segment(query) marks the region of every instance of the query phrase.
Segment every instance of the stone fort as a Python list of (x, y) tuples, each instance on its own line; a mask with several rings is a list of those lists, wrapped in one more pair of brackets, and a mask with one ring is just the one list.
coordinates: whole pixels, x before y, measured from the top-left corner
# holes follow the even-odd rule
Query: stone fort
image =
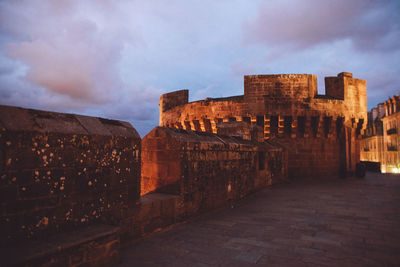
[(73, 266), (94, 266), (110, 264), (118, 260), (120, 246), (131, 240), (182, 221), (197, 214), (228, 205), (264, 187), (290, 179), (338, 177), (353, 173), (359, 158), (359, 140), (366, 121), (366, 82), (352, 77), (351, 73), (341, 73), (336, 77), (325, 77), (326, 95), (318, 95), (316, 75), (266, 75), (244, 76), (244, 95), (224, 98), (210, 98), (189, 103), (187, 89), (162, 95), (160, 99), (160, 124), (142, 139), (129, 123), (117, 120), (4, 106), (0, 106), (0, 197), (1, 201), (0, 228), (0, 250), (4, 265), (12, 266), (60, 265)]
[(305, 74), (271, 75), (252, 75), (244, 77), (244, 95), (222, 98), (208, 98), (204, 100), (188, 103), (188, 89), (165, 94), (160, 99), (160, 126), (171, 127), (188, 130), (217, 133), (217, 124), (223, 122), (242, 121), (252, 125), (261, 127), (265, 140), (275, 139), (281, 144), (288, 148), (289, 157), (288, 159), (289, 177), (305, 177), (316, 176), (323, 177), (338, 173), (353, 172), (356, 164), (359, 160), (359, 141), (360, 133), (367, 121), (366, 81), (353, 78), (351, 73), (342, 72), (336, 77), (325, 77), (326, 95), (318, 95), (316, 75)]

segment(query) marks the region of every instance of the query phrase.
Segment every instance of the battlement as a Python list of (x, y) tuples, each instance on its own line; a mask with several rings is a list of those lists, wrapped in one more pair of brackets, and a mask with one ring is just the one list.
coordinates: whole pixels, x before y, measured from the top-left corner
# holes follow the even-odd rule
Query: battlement
[[(326, 95), (318, 95), (316, 74), (284, 74), (262, 75), (244, 75), (244, 95), (214, 99), (210, 98), (190, 103), (174, 97), (174, 93), (180, 97), (182, 90), (168, 94), (168, 109), (160, 108), (160, 126), (176, 128), (187, 130), (218, 133), (217, 125), (223, 122), (243, 121), (253, 126), (261, 127), (265, 140), (280, 138), (280, 142), (284, 143), (291, 147), (298, 147), (289, 154), (289, 173), (295, 175), (306, 176), (310, 174), (309, 169), (316, 165), (322, 168), (313, 169), (313, 174), (318, 175), (330, 168), (331, 172), (337, 172), (340, 166), (346, 166), (340, 169), (354, 170), (357, 159), (357, 141), (366, 125), (367, 115), (366, 81), (354, 78), (350, 72), (341, 72), (337, 76), (325, 78), (326, 88)], [(335, 160), (319, 159), (318, 153), (333, 153), (329, 156)], [(309, 153), (311, 147), (323, 149), (315, 149), (315, 153)], [(164, 101), (164, 94), (159, 101)], [(341, 147), (348, 142), (348, 147)], [(337, 156), (344, 153), (348, 156)], [(345, 141), (338, 141), (347, 137)]]
[(295, 100), (307, 98), (313, 98), (317, 93), (317, 78), (315, 75), (307, 74), (279, 74), (277, 75), (252, 75), (244, 76), (244, 92), (245, 100), (250, 103), (255, 103), (269, 101)]
[[(303, 101), (310, 102), (314, 99), (325, 100), (344, 100), (352, 104), (354, 100), (363, 103), (366, 101), (366, 81), (353, 78), (352, 73), (346, 72), (341, 72), (337, 76), (329, 77), (325, 77), (325, 95), (318, 95), (317, 80), (316, 75), (310, 74), (287, 74), (255, 75), (244, 75), (244, 95), (218, 98), (208, 98), (190, 103), (219, 102), (229, 101), (234, 102), (261, 103), (274, 102), (275, 105), (281, 102), (296, 102)], [(162, 125), (161, 118), (163, 113), (182, 105), (189, 104), (188, 99), (189, 94), (188, 90), (180, 90), (164, 94), (160, 98), (160, 125)]]
[(165, 111), (166, 111), (176, 106), (182, 105), (188, 103), (188, 90), (180, 90), (176, 91), (164, 94), (160, 97), (160, 103), (159, 101), (160, 108), (160, 110)]
[[(225, 121), (237, 120), (238, 118), (263, 116), (267, 114), (282, 116), (304, 116), (308, 114), (312, 116), (323, 116), (346, 117), (346, 123), (351, 123), (350, 117), (357, 121), (361, 119), (366, 120), (366, 81), (353, 78), (352, 74), (348, 72), (343, 72), (334, 77), (325, 77), (326, 95), (318, 95), (316, 75), (308, 74), (284, 74), (262, 75), (244, 75), (244, 95), (231, 97), (217, 98), (209, 98), (189, 103), (187, 89), (162, 95), (160, 99), (160, 126), (166, 126), (179, 122), (185, 129), (202, 130), (201, 126), (196, 122), (191, 125), (190, 120), (200, 121), (204, 119), (218, 118)], [(217, 132), (214, 124), (212, 132)]]
[(299, 101), (299, 99), (313, 99), (311, 98), (345, 100), (354, 98), (354, 95), (362, 95), (362, 90), (357, 89), (366, 85), (366, 82), (362, 80), (354, 79), (352, 73), (347, 72), (343, 72), (334, 77), (325, 77), (325, 95), (318, 95), (317, 84), (317, 78), (315, 75), (307, 74), (287, 74), (265, 75), (248, 75), (244, 77), (244, 93), (246, 101), (250, 102), (271, 101), (281, 100), (282, 101), (291, 101), (289, 100)]

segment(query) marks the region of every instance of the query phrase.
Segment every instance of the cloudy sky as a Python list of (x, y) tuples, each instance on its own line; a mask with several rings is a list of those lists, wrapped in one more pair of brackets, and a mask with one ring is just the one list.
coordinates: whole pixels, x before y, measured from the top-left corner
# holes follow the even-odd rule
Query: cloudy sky
[(320, 93), (324, 93), (323, 77), (335, 75), (343, 71), (352, 72), (354, 77), (368, 80), (368, 108), (400, 92), (400, 1), (378, 0), (217, 0), (145, 0), (96, 0), (91, 1), (71, 0), (0, 0), (0, 104), (13, 105), (55, 111), (85, 114), (130, 121), (142, 136), (158, 124), (158, 99), (162, 93), (182, 89), (190, 89), (190, 100), (243, 94), (243, 74), (308, 73), (318, 75)]

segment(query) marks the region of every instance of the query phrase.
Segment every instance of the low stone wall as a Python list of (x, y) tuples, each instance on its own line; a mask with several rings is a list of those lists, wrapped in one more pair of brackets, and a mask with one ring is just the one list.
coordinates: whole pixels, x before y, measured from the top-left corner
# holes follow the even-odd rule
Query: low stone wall
[(254, 141), (249, 141), (238, 138), (217, 135), (210, 133), (197, 132), (161, 127), (157, 127), (142, 139), (142, 171), (141, 194), (153, 192), (172, 194), (180, 196), (185, 216), (202, 210), (216, 207), (231, 200), (240, 199), (251, 192), (286, 178), (287, 172), (287, 153), (280, 145), (266, 142), (261, 143)]
[(83, 264), (94, 266), (111, 263), (117, 261), (120, 242), (151, 233), (183, 220), (197, 213), (209, 210), (242, 198), (251, 192), (287, 178), (287, 150), (275, 143), (245, 140), (238, 136), (262, 141), (262, 128), (249, 127), (242, 131), (238, 127), (244, 123), (229, 123), (221, 126), (220, 133), (231, 134), (235, 137), (160, 127), (156, 127), (142, 141), (136, 131), (129, 123), (113, 120), (4, 106), (0, 106), (0, 197), (1, 201), (0, 228), (0, 255), (6, 265), (62, 265), (73, 266)]
[(136, 205), (139, 199), (140, 185), (140, 136), (130, 124), (125, 122), (85, 116), (58, 113), (4, 106), (0, 106), (0, 144), (1, 148), (0, 159), (0, 196), (1, 200), (0, 237), (2, 246), (21, 243), (30, 240), (39, 240), (61, 232), (66, 232), (101, 223), (113, 225), (118, 225), (121, 219), (126, 216), (128, 208)]
[(86, 228), (80, 229), (76, 231), (57, 234), (46, 237), (46, 239), (41, 241), (30, 241), (20, 244), (16, 247), (10, 246), (1, 249), (0, 254), (2, 266), (88, 266), (112, 266), (119, 260), (120, 238), (119, 227), (104, 225), (97, 225)]
[(322, 138), (315, 139), (311, 138), (305, 138), (301, 139), (286, 139), (278, 140), (284, 145), (290, 148), (288, 159), (288, 164), (289, 166), (288, 171), (289, 179), (301, 178), (302, 179), (312, 179), (316, 177), (319, 179), (323, 179), (339, 177), (345, 175), (345, 171), (341, 169), (341, 166), (346, 164), (341, 162), (341, 159), (345, 158), (345, 155), (341, 156), (341, 154), (345, 153), (345, 147), (341, 149), (341, 144), (339, 139), (329, 138), (324, 139)]

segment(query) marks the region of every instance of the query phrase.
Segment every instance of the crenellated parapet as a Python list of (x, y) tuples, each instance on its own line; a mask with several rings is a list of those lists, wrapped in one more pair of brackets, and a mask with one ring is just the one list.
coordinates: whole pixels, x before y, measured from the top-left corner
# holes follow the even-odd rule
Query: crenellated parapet
[[(189, 93), (188, 90), (178, 90), (180, 91), (175, 91), (170, 93), (164, 94), (160, 97), (159, 103), (160, 113), (165, 112), (174, 108), (178, 106), (184, 105), (188, 103), (188, 97)], [(160, 125), (161, 123), (161, 115), (160, 117)]]
[[(353, 78), (351, 73), (341, 73), (336, 77), (326, 77), (326, 95), (318, 95), (317, 88), (317, 79), (315, 75), (305, 74), (261, 75), (249, 75), (244, 77), (244, 95), (224, 98), (210, 98), (189, 103), (187, 102), (188, 94), (187, 89), (162, 95), (160, 99), (160, 126), (166, 126), (191, 130), (216, 132), (216, 123), (223, 121), (244, 121), (271, 129), (270, 133), (283, 133), (285, 127), (289, 131), (289, 125), (296, 129), (300, 119), (300, 132), (310, 130), (305, 126), (311, 124), (306, 122), (312, 119), (325, 121), (325, 125), (338, 121), (345, 123), (348, 127), (359, 127), (359, 122), (365, 128), (367, 106), (366, 101), (366, 81)], [(292, 131), (295, 136), (297, 131)], [(282, 129), (278, 131), (273, 128)]]
[[(345, 138), (348, 146), (343, 148), (348, 160), (346, 170), (355, 170), (355, 163), (359, 161), (356, 151), (357, 141), (366, 127), (367, 115), (366, 81), (354, 78), (351, 73), (343, 72), (336, 76), (325, 78), (326, 90), (326, 95), (319, 95), (317, 88), (317, 76), (309, 74), (248, 75), (244, 77), (244, 95), (224, 98), (207, 98), (203, 100), (188, 103), (182, 100), (182, 90), (161, 96), (160, 100), (160, 126), (176, 128), (187, 130), (217, 133), (217, 124), (223, 122), (242, 121), (254, 126), (260, 126), (264, 131), (264, 139), (279, 138), (281, 143), (310, 142), (324, 143), (329, 142), (337, 143), (340, 138)], [(174, 100), (172, 94), (176, 93), (179, 97)], [(168, 96), (168, 104), (161, 104), (166, 102), (165, 96)], [(310, 157), (318, 156), (314, 152)]]

